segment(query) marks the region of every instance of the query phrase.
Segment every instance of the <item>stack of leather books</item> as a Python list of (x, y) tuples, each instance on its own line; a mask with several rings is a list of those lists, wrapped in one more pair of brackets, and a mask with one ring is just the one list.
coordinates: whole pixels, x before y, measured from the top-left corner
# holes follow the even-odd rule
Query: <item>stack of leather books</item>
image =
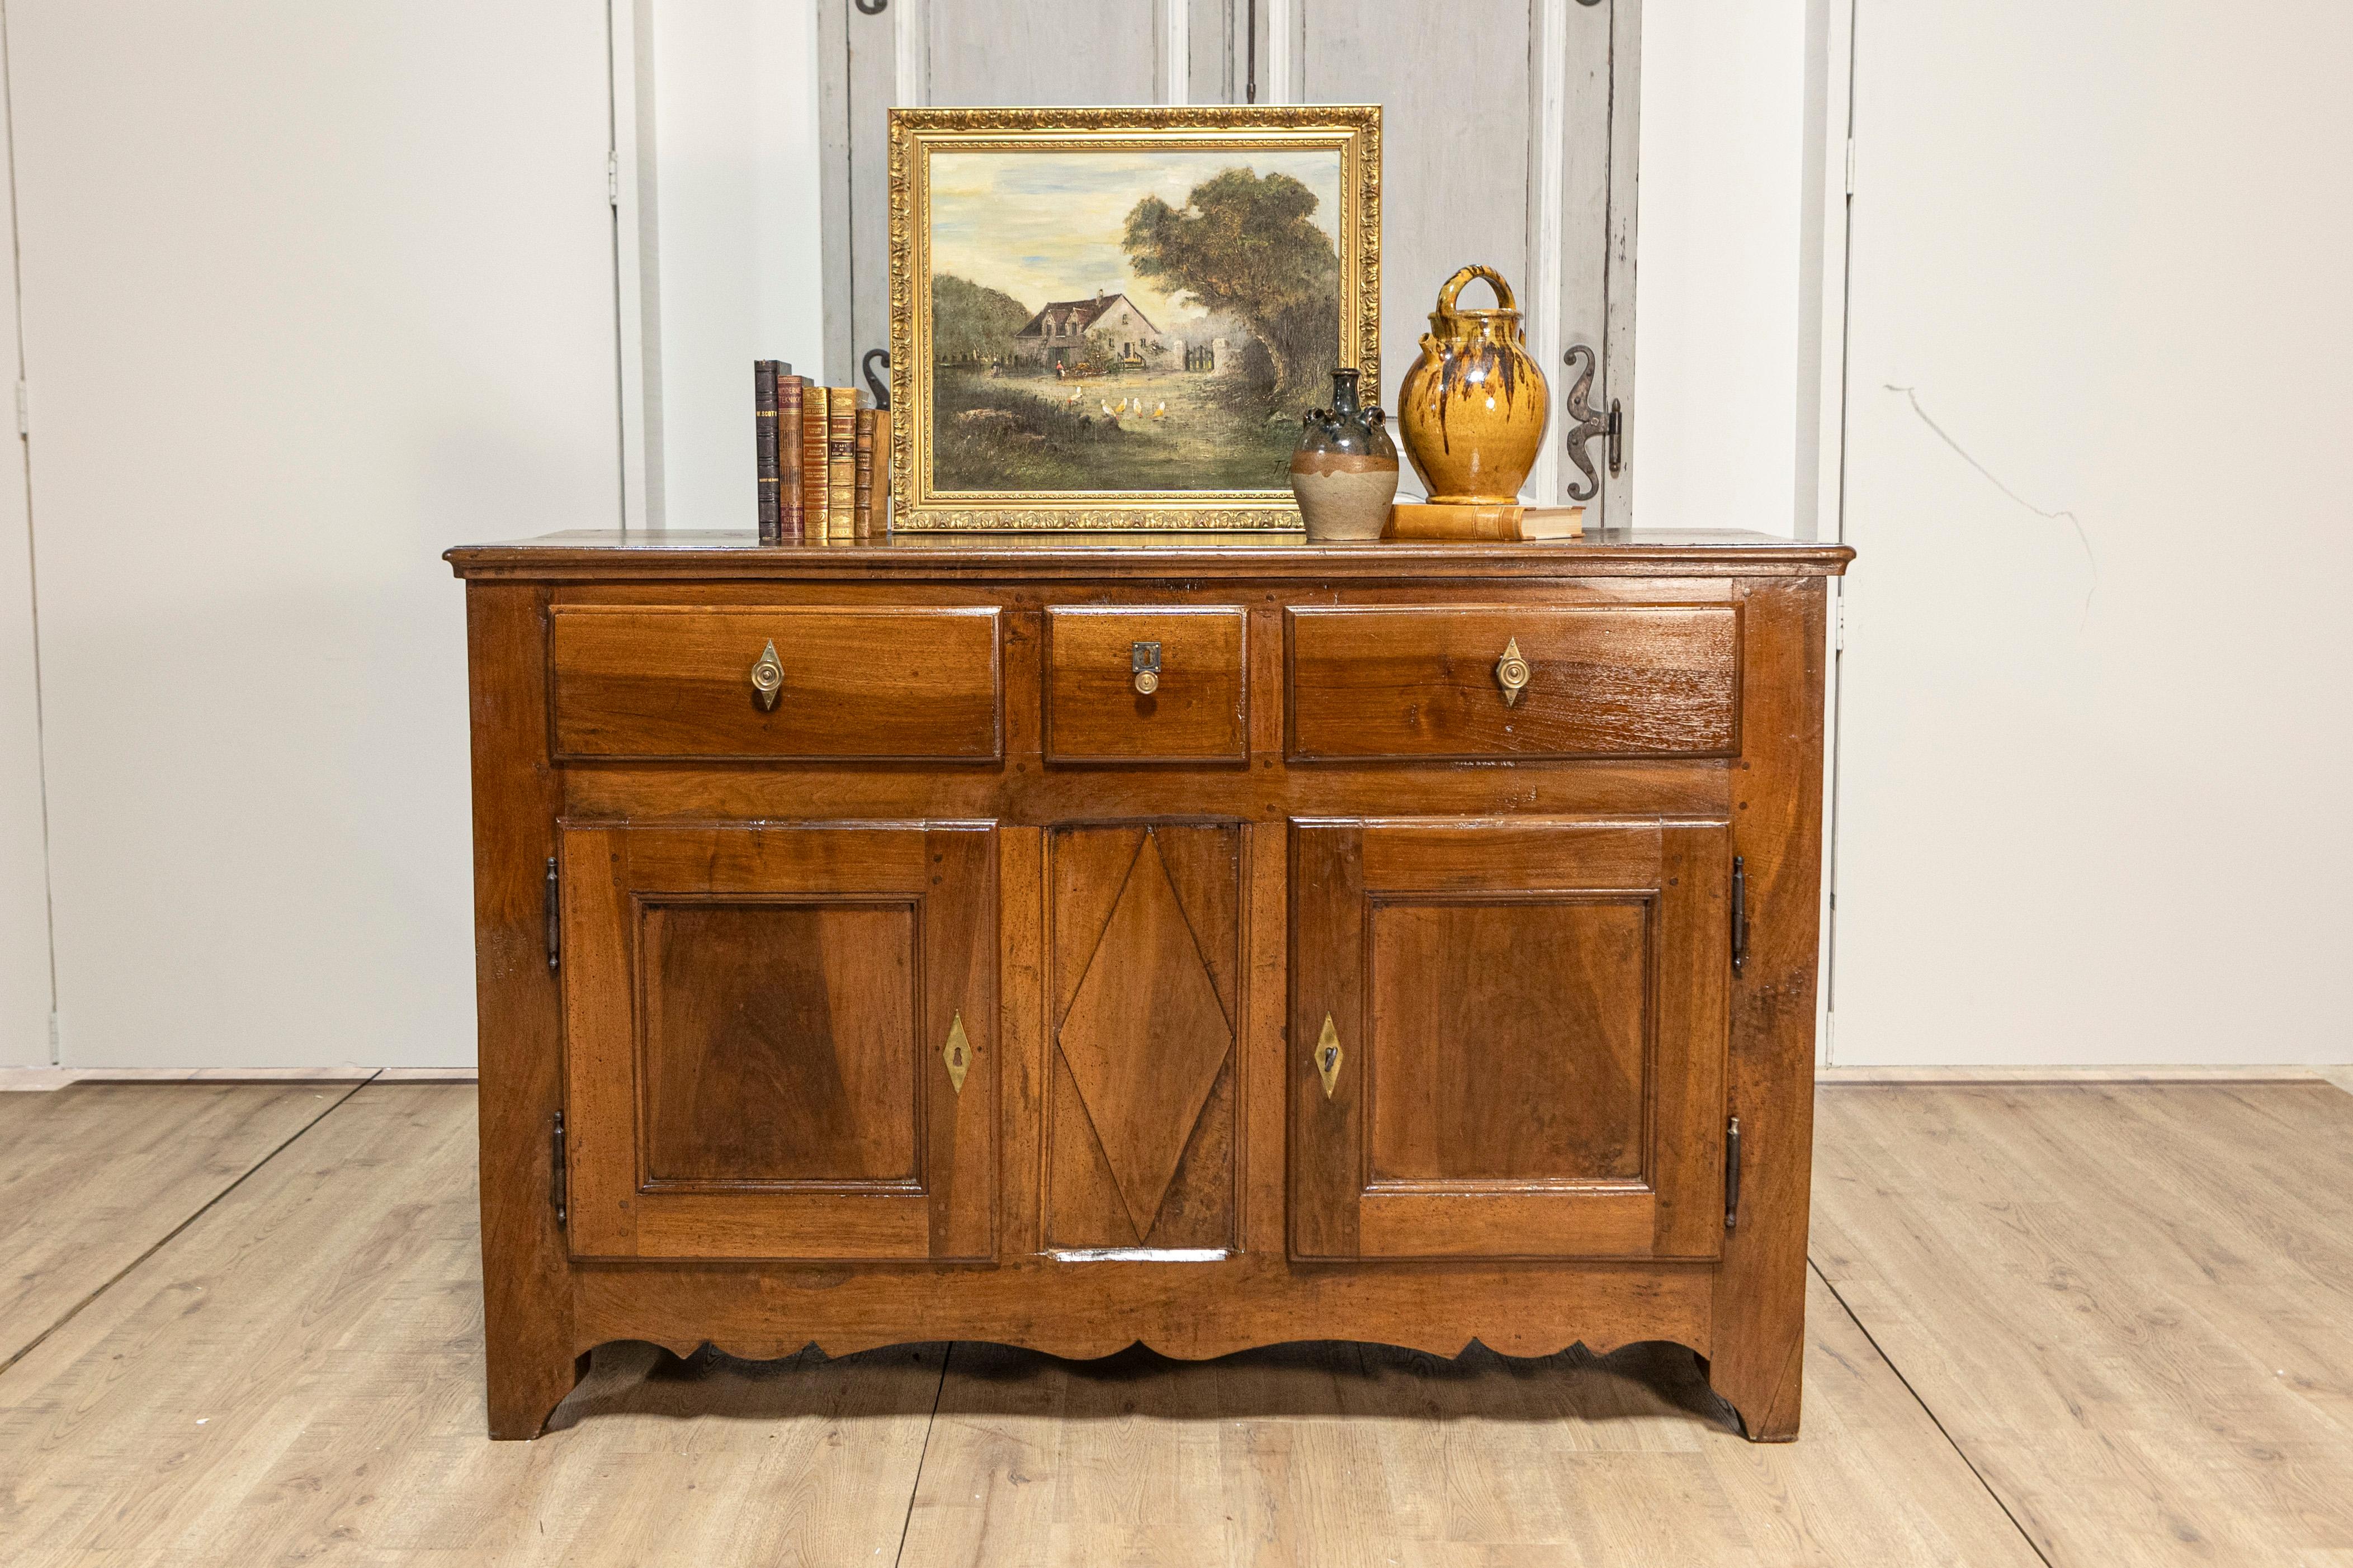
[(763, 545), (853, 542), (880, 536), (888, 527), (888, 479), (878, 479), (878, 461), (887, 476), (890, 414), (862, 405), (853, 388), (823, 386), (794, 374), (788, 362), (754, 360), (758, 539)]

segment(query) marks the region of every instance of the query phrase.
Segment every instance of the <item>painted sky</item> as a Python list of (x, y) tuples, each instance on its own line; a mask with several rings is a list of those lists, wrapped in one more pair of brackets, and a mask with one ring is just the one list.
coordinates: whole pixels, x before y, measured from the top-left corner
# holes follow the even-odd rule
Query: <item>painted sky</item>
[(1262, 175), (1279, 173), (1296, 178), (1318, 198), (1310, 220), (1336, 240), (1340, 163), (1339, 152), (1106, 152), (934, 154), (931, 160), (932, 264), (934, 274), (951, 274), (1011, 295), (1034, 311), (1049, 301), (1124, 291), (1164, 331), (1186, 313), (1155, 286), (1132, 275), (1121, 241), (1127, 214), (1147, 194), (1181, 209), (1193, 188), (1224, 170), (1243, 165)]

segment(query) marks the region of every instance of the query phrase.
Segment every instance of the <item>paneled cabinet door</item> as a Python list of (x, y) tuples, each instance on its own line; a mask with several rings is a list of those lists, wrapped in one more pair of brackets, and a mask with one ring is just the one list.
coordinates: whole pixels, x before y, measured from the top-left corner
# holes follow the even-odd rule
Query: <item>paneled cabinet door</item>
[(994, 834), (987, 824), (667, 828), (566, 826), (562, 833), (562, 976), (566, 1024), (569, 1244), (575, 1256), (694, 1258), (886, 1259), (984, 1258), (993, 1255), (996, 982)]
[(1300, 1258), (1715, 1257), (1721, 1250), (1729, 942), (1729, 826), (1719, 821), (1299, 821), (1293, 824), (1291, 1253)]

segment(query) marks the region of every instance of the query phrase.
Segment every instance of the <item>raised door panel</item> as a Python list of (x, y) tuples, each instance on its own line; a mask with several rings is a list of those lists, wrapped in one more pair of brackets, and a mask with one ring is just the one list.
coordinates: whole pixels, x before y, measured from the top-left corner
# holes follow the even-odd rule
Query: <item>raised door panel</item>
[(1530, 1257), (1715, 1257), (1719, 1250), (1729, 921), (1727, 826), (1720, 822), (1302, 822), (1293, 826), (1292, 1252), (1299, 1258)]
[(1045, 1238), (1051, 1250), (1229, 1250), (1234, 1243), (1242, 828), (1227, 824), (1058, 827), (1048, 836), (1052, 1044), (1049, 1097)]
[(994, 1251), (995, 948), (993, 834), (985, 825), (753, 828), (567, 827), (563, 831), (563, 973), (567, 1029), (570, 1246), (585, 1258), (982, 1258)]

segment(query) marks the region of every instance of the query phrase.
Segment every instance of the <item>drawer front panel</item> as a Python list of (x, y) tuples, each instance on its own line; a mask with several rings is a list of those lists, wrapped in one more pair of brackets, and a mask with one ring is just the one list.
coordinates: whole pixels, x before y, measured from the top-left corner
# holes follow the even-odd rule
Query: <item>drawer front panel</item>
[[(1739, 611), (1732, 605), (1620, 605), (1570, 608), (1503, 606), (1303, 608), (1289, 611), (1290, 756), (1303, 760), (1732, 756), (1739, 752)], [(1523, 667), (1499, 670), (1515, 648)]]
[[(812, 608), (631, 609), (564, 605), (553, 613), (551, 667), (554, 752), (559, 760), (595, 758), (823, 759), (989, 761), (1001, 755), (997, 612), (992, 608), (868, 610)], [(754, 672), (774, 647), (774, 706), (765, 704)]]
[[(1248, 759), (1244, 683), (1247, 614), (1237, 607), (1163, 610), (1068, 607), (1047, 612), (1046, 754), (1056, 763), (1245, 763)], [(1139, 692), (1137, 664), (1156, 658), (1153, 692)]]

